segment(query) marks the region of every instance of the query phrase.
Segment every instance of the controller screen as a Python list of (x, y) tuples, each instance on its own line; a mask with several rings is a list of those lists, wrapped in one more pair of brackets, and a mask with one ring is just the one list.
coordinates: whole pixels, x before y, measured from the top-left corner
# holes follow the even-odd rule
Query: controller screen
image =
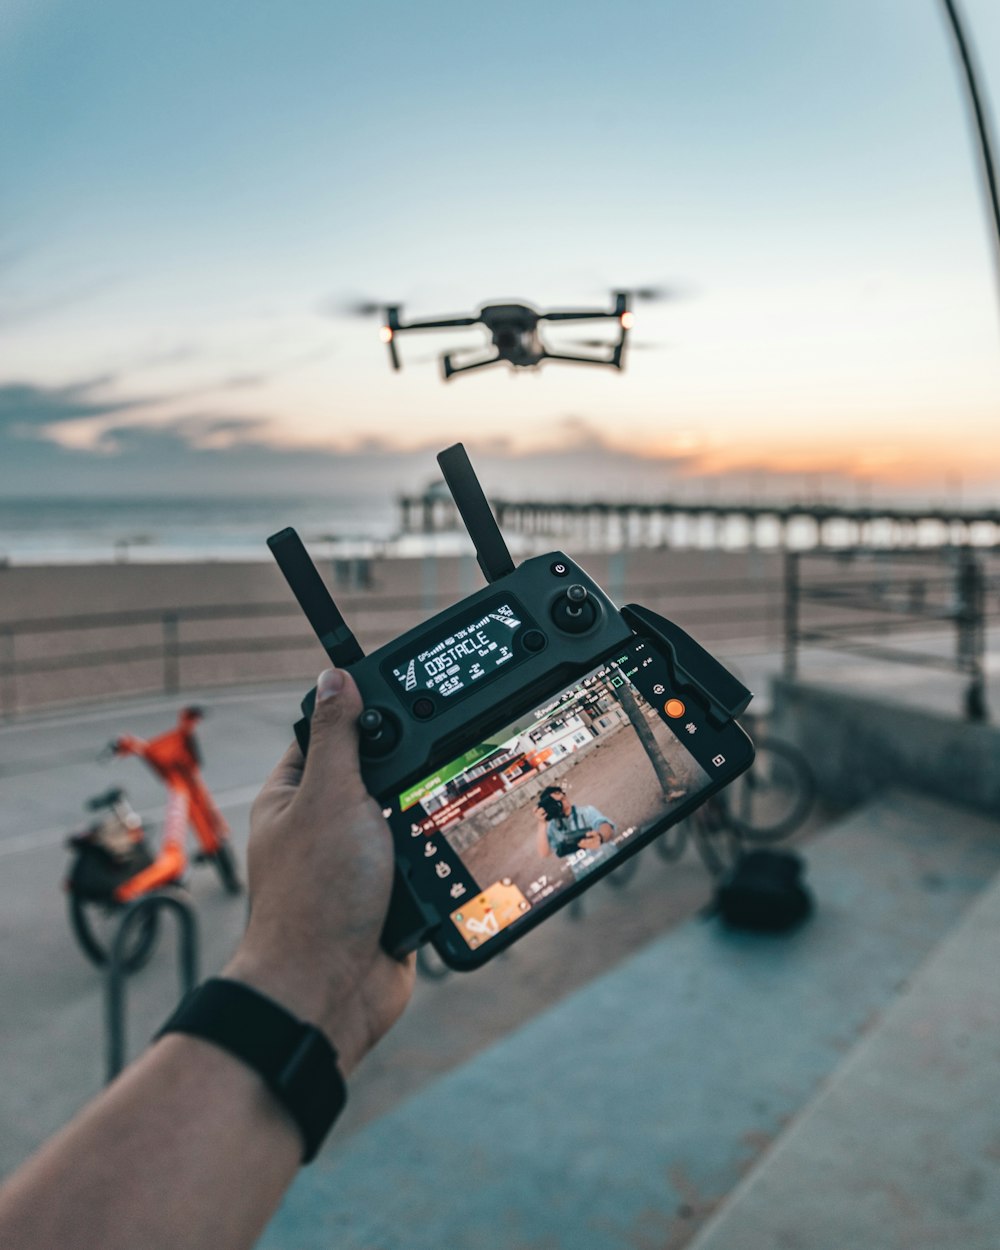
[(463, 691), (492, 674), (514, 659), (514, 636), (523, 623), (519, 614), (509, 602), (499, 602), (489, 611), (478, 614), (456, 628), (452, 626), (446, 635), (432, 641), (415, 654), (396, 657), (390, 670), (402, 693), (409, 695), (431, 693), (447, 697)]
[(384, 809), (419, 895), (448, 920), (459, 942), (473, 951), (525, 917), (555, 904), (559, 894), (620, 854), (644, 832), (710, 787), (713, 773), (726, 761), (718, 752), (718, 739), (701, 708), (672, 689), (665, 659), (640, 640), (590, 671), (403, 792), (386, 799)]

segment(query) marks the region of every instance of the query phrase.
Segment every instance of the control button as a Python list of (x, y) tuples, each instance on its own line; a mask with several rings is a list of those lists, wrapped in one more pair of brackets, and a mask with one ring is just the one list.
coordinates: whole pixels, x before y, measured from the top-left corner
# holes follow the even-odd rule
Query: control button
[(449, 876), (451, 872), (451, 867), (444, 861), (438, 861), (435, 866), (435, 871), (438, 877), (443, 879)]
[(713, 757), (712, 762), (716, 767), (723, 765), (725, 762), (725, 757), (720, 754)]
[(551, 565), (550, 570), (553, 575), (560, 577), (568, 576), (569, 572), (569, 567), (565, 562), (557, 561)]
[(547, 640), (544, 634), (540, 630), (534, 629), (530, 629), (523, 635), (522, 644), (527, 651), (535, 653), (541, 651), (546, 645)]
[(395, 718), (378, 708), (366, 708), (357, 719), (360, 732), (359, 750), (366, 758), (379, 758), (392, 752), (398, 744), (400, 737), (399, 725)]
[(656, 683), (653, 687), (653, 692), (658, 695), (662, 695), (665, 691), (665, 686), (661, 683)]
[(586, 588), (578, 583), (568, 587), (564, 594), (557, 599), (552, 608), (552, 620), (561, 631), (572, 634), (582, 634), (591, 628), (597, 620), (597, 609)]
[(431, 698), (424, 696), (417, 699), (413, 704), (411, 709), (414, 716), (423, 720), (428, 719), (433, 716), (436, 709), (434, 702)]
[(668, 717), (675, 718), (680, 718), (685, 714), (686, 708), (684, 703), (679, 698), (669, 698), (663, 706)]

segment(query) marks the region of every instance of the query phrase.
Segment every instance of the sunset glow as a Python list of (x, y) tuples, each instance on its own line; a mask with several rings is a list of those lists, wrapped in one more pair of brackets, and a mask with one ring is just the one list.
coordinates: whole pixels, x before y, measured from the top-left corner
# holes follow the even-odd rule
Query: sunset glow
[[(392, 6), (391, 37), (373, 11), (264, 16), (240, 30), (197, 10), (220, 34), (193, 49), (186, 35), (190, 6), (160, 12), (152, 24), (120, 0), (94, 12), (68, 0), (21, 10), (0, 56), (0, 93), (15, 124), (8, 165), (19, 170), (0, 247), (4, 348), (0, 387), (0, 491), (77, 490), (109, 459), (123, 464), (137, 490), (177, 489), (143, 448), (156, 443), (236, 491), (235, 449), (266, 451), (284, 490), (294, 485), (293, 457), (415, 454), (459, 437), (506, 462), (568, 450), (591, 465), (595, 490), (602, 455), (649, 463), (648, 490), (711, 477), (719, 489), (801, 492), (825, 474), (850, 492), (903, 489), (989, 498), (1000, 483), (1000, 335), (995, 274), (964, 107), (948, 42), (933, 5), (855, 0), (820, 8), (778, 0), (745, 7), (671, 4), (618, 16), (609, 37), (603, 8), (573, 23), (528, 8), (485, 48), (475, 24)], [(482, 326), (399, 336), (379, 320), (390, 302), (407, 318), (469, 314), (490, 301), (520, 300), (539, 308), (600, 306), (616, 288), (634, 292), (623, 374), (549, 363), (532, 372), (500, 368), (441, 382), (440, 354), (468, 360), (489, 344)], [(987, 82), (1000, 91), (1000, 11), (983, 0), (967, 2)], [(633, 100), (627, 124), (592, 103), (612, 64)], [(580, 323), (542, 323), (551, 350), (578, 350)], [(556, 470), (545, 479), (554, 494), (585, 484)], [(525, 146), (519, 137), (551, 129), (557, 116), (559, 136)], [(403, 368), (394, 373), (379, 342), (397, 347)], [(615, 322), (586, 328), (601, 344)], [(643, 301), (660, 283), (668, 298)]]

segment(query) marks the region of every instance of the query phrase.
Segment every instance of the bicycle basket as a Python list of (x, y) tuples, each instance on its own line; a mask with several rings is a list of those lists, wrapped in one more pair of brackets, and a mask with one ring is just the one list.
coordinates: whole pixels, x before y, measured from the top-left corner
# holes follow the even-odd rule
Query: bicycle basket
[(81, 840), (74, 843), (76, 857), (67, 880), (68, 890), (78, 897), (94, 901), (111, 901), (117, 888), (153, 862), (153, 858), (144, 841), (134, 842), (125, 854), (114, 854), (98, 842), (87, 840)]

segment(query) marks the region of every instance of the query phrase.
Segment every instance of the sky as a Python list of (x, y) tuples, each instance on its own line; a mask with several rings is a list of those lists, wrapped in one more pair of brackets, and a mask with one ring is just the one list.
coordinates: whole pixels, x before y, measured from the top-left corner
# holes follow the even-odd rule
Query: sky
[[(641, 0), (628, 6), (511, 1), (499, 9), (454, 2), (135, 4), (133, 0), (5, 0), (0, 30), (0, 494), (280, 493), (418, 487), (433, 475), (432, 451), (462, 438), (483, 466), (487, 483), (506, 493), (873, 498), (891, 494), (969, 503), (993, 499), (1000, 480), (1000, 322), (996, 263), (961, 83), (939, 0)], [(391, 373), (374, 318), (347, 314), (356, 301), (402, 302), (405, 315), (461, 314), (500, 299), (546, 307), (604, 306), (611, 289), (667, 288), (670, 300), (636, 304), (635, 346), (623, 372), (551, 364), (532, 372), (499, 368), (442, 383), (438, 353), (484, 341), (479, 329), (399, 339), (404, 371)], [(988, 100), (1000, 94), (1000, 7), (991, 0), (964, 0)]]

